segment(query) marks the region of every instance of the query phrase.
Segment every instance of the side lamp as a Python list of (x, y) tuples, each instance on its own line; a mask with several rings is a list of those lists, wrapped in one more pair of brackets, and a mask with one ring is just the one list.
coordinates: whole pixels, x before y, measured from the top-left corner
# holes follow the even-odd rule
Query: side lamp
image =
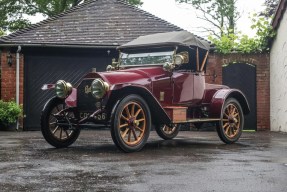
[(7, 55), (7, 63), (10, 68), (12, 65), (12, 55), (10, 51), (9, 51)]

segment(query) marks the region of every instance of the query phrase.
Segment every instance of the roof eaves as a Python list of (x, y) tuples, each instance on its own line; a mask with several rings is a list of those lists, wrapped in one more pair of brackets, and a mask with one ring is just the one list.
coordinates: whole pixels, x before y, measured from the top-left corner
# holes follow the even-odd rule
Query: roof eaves
[(274, 30), (277, 30), (279, 26), (283, 16), (286, 10), (287, 4), (287, 0), (280, 0), (280, 1), (277, 8), (273, 19), (271, 23)]
[(42, 43), (36, 44), (32, 44), (14, 43), (3, 43), (5, 44), (0, 44), (0, 47), (15, 47), (19, 46), (26, 47), (40, 47), (61, 48), (103, 48), (116, 49), (117, 46), (115, 45), (92, 45), (74, 44), (46, 44)]

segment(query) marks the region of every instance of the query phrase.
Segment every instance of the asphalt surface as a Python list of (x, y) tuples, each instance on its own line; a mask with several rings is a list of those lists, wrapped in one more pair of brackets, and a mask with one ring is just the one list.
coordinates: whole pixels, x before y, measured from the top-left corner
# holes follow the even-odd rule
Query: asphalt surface
[(222, 143), (215, 132), (180, 132), (176, 139), (169, 141), (165, 141), (158, 137), (153, 130), (147, 144), (141, 152), (127, 154), (117, 150), (111, 139), (109, 131), (84, 130), (77, 141), (70, 148), (60, 149), (55, 149), (45, 142), (40, 132), (0, 132), (0, 191), (116, 191), (177, 191), (204, 191), (208, 192), (217, 191), (238, 191), (283, 192), (287, 191), (287, 134), (266, 132), (244, 133), (237, 144), (227, 145)]

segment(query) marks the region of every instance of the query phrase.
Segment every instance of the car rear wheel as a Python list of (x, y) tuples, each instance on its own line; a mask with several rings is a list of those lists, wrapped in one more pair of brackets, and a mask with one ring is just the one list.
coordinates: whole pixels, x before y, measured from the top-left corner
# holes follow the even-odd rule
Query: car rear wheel
[(48, 143), (57, 148), (60, 148), (67, 147), (72, 144), (76, 141), (80, 133), (80, 129), (76, 128), (72, 123), (72, 122), (75, 118), (75, 114), (71, 111), (67, 111), (63, 112), (63, 111), (66, 107), (64, 100), (56, 97), (50, 99), (45, 106), (41, 116), (41, 129), (43, 136)]
[(230, 144), (236, 142), (240, 137), (241, 136), (244, 124), (244, 118), (242, 109), (240, 105), (236, 99), (232, 98), (226, 100), (222, 110), (221, 119), (219, 123), (217, 125), (217, 132), (221, 140), (225, 143)]
[(111, 122), (111, 135), (113, 140), (117, 147), (125, 152), (133, 152), (138, 151), (142, 149), (146, 143), (149, 136), (151, 125), (151, 117), (149, 108), (147, 104), (144, 99), (137, 95), (129, 95), (122, 99), (115, 110), (114, 114), (112, 115)]
[(166, 140), (170, 140), (174, 138), (178, 135), (180, 129), (180, 125), (178, 124), (171, 124), (169, 125), (157, 125), (155, 128), (155, 129), (157, 133), (161, 138)]

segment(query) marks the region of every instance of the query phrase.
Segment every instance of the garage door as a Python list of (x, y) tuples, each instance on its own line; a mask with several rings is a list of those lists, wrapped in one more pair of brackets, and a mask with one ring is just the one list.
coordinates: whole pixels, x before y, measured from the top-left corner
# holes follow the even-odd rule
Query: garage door
[(107, 64), (111, 62), (111, 58), (109, 58), (106, 51), (97, 52), (72, 51), (74, 52), (55, 52), (55, 49), (53, 52), (49, 51), (43, 52), (32, 52), (25, 53), (24, 93), (24, 130), (40, 130), (40, 119), (41, 111), (44, 105), (47, 100), (55, 95), (54, 90), (42, 91), (41, 88), (43, 84), (50, 83), (54, 83), (60, 79), (70, 82), (74, 85), (80, 80), (82, 76), (88, 72), (93, 68), (97, 68), (97, 71), (102, 71), (106, 69)]
[(232, 64), (225, 66), (223, 66), (223, 84), (228, 86), (232, 88), (236, 88), (242, 91), (245, 95), (249, 103), (250, 108), (251, 112), (247, 115), (245, 117), (245, 124), (244, 129), (247, 130), (256, 130), (257, 128), (257, 117), (256, 90), (256, 67), (253, 65), (242, 63), (234, 63), (236, 64)]

